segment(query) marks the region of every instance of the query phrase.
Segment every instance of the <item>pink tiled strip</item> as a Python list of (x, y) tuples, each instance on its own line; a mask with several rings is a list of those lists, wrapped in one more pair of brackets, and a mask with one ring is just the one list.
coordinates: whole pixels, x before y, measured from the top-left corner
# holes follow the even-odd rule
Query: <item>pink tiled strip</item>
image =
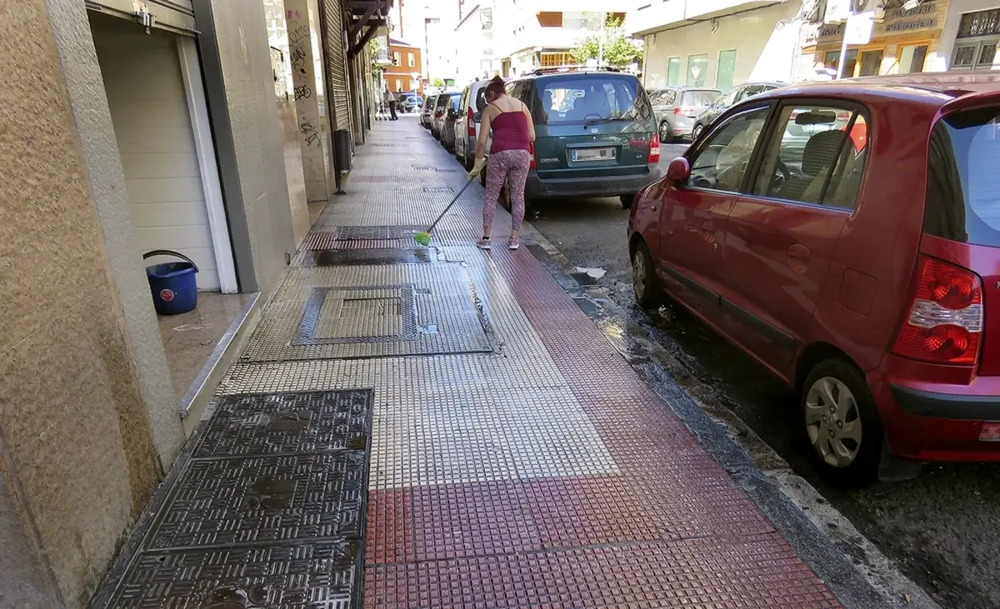
[[(582, 476), (518, 477), (510, 480), (435, 484), (398, 488), (375, 488), (370, 492), (366, 557), (365, 606), (375, 608), (510, 607), (580, 608), (587, 607), (734, 607), (823, 608), (840, 606), (830, 591), (802, 561), (669, 409), (641, 380), (596, 327), (529, 252), (496, 249), (486, 262), (487, 273), (495, 273), (512, 289), (518, 304), (616, 465), (617, 472)], [(435, 238), (437, 245), (466, 245), (479, 235), (478, 197), (467, 195)], [(386, 148), (372, 148), (372, 155), (386, 153), (385, 176), (365, 175), (362, 183), (389, 180), (395, 161)], [(444, 157), (430, 141), (406, 144), (432, 157)], [(416, 127), (403, 121), (385, 130), (409, 135)], [(495, 231), (500, 242), (507, 217), (500, 213)], [(443, 177), (457, 191), (463, 174)]]

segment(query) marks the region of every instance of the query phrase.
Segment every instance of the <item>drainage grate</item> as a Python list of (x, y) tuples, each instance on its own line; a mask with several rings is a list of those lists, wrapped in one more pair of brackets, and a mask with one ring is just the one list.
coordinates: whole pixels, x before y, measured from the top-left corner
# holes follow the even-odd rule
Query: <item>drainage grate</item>
[(341, 266), (406, 264), (415, 263), (429, 263), (438, 262), (441, 258), (437, 248), (430, 247), (417, 249), (389, 249), (383, 248), (340, 250), (311, 250), (303, 253), (299, 266), (306, 267), (318, 267)]
[(450, 187), (425, 187), (421, 189), (423, 192), (432, 193), (444, 193), (453, 192), (453, 189)]
[(410, 239), (419, 232), (427, 227), (413, 225), (395, 226), (344, 226), (338, 227), (336, 234), (336, 240), (341, 241), (362, 240), (366, 241), (375, 240), (385, 240)]
[(279, 607), (293, 609), (353, 609), (361, 603), (373, 391), (369, 390), (223, 396), (215, 414), (190, 457), (179, 459), (166, 500), (153, 508), (152, 529), (120, 579), (109, 574), (110, 601), (106, 606), (115, 609), (154, 607), (199, 608), (220, 607)]
[(418, 338), (416, 305), (413, 285), (360, 288), (314, 288), (305, 306), (294, 345), (314, 345), (401, 341), (412, 341)]

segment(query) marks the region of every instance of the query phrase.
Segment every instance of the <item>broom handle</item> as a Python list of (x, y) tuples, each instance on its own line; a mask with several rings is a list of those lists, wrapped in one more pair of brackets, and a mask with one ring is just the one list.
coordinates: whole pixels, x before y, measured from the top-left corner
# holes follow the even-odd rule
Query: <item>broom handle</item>
[(427, 230), (426, 232), (430, 233), (444, 216), (460, 197), (468, 187), (475, 179), (475, 175), (468, 178), (467, 182), (454, 197), (433, 223)]

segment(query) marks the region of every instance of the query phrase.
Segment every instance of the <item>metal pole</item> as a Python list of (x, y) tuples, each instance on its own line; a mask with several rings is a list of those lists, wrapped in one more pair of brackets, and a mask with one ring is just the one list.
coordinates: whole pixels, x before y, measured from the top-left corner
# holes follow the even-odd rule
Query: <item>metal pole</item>
[(600, 35), (599, 48), (598, 67), (601, 67), (603, 64), (604, 40), (605, 36), (606, 14), (605, 12), (601, 12), (601, 22)]
[(838, 80), (842, 78), (847, 51), (848, 46), (847, 41), (847, 23), (852, 13), (852, 3), (850, 3), (848, 10), (848, 19), (844, 22), (842, 42), (838, 63), (837, 78)]

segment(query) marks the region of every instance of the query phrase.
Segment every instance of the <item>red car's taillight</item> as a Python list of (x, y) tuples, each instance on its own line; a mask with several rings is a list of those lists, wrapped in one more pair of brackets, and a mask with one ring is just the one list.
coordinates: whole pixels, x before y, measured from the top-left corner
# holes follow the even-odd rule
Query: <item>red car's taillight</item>
[(978, 359), (983, 329), (982, 287), (980, 277), (968, 270), (933, 258), (921, 257), (917, 292), (911, 305), (907, 319), (903, 322), (893, 348), (895, 354), (922, 361), (960, 365), (975, 365)]
[(529, 142), (529, 152), (530, 154), (529, 169), (532, 170), (536, 169), (535, 147), (533, 142)]
[(468, 107), (467, 114), (467, 135), (471, 137), (476, 137), (476, 129), (474, 119), (474, 114), (472, 109)]
[(658, 135), (654, 133), (650, 140), (650, 146), (647, 160), (647, 164), (658, 163), (660, 159), (660, 143)]

